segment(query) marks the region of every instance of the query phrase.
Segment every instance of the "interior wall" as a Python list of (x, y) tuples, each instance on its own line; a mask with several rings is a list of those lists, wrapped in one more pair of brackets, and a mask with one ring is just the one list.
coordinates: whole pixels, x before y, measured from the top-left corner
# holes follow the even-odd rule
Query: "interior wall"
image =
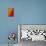
[[(0, 44), (4, 43), (2, 44), (6, 43), (4, 44), (8, 43), (8, 41), (7, 37), (10, 31), (11, 32), (16, 32), (16, 35), (18, 31), (17, 30), (17, 24), (46, 24), (46, 0), (1, 0), (0, 3)], [(13, 17), (8, 17), (8, 8), (10, 7), (14, 7), (15, 11), (14, 15), (15, 13), (15, 16)], [(17, 43), (17, 40), (16, 41)]]

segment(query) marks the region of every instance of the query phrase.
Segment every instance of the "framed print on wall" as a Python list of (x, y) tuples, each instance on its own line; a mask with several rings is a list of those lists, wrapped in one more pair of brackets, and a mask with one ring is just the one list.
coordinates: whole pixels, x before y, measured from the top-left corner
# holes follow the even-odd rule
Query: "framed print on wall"
[(10, 7), (12, 8), (8, 8), (8, 17), (13, 17), (14, 15), (14, 8)]

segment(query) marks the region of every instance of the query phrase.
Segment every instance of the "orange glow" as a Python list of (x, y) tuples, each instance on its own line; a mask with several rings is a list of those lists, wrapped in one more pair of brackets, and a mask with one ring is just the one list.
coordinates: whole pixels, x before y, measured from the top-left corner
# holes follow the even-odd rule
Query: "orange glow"
[(13, 17), (14, 15), (14, 8), (8, 8), (8, 16)]

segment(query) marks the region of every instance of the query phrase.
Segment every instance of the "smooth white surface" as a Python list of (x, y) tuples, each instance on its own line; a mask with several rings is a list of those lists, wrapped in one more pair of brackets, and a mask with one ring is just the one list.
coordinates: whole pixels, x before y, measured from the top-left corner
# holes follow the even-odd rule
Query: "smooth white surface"
[(20, 41), (20, 25), (18, 25), (18, 44)]

